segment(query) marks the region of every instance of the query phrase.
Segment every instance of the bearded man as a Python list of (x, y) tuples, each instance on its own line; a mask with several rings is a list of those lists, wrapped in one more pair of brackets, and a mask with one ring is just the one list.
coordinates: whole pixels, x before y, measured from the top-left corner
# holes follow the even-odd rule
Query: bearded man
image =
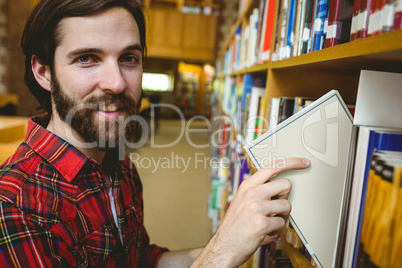
[(273, 164), (250, 177), (239, 189), (220, 227), (205, 248), (172, 252), (150, 243), (143, 221), (142, 185), (134, 165), (121, 152), (127, 140), (133, 134), (135, 118), (142, 95), (142, 67), (146, 50), (145, 35), (145, 21), (142, 9), (136, 0), (42, 0), (34, 9), (27, 22), (22, 39), (22, 46), (26, 59), (25, 79), (27, 86), (43, 107), (46, 114), (29, 119), (26, 139), (15, 153), (0, 168), (0, 267), (190, 267), (237, 267), (247, 260), (259, 246), (275, 241), (290, 212), (290, 204), (287, 199), (291, 186), (289, 180), (283, 179), (267, 184), (268, 180), (283, 171), (308, 167), (302, 159), (291, 158), (281, 165)]

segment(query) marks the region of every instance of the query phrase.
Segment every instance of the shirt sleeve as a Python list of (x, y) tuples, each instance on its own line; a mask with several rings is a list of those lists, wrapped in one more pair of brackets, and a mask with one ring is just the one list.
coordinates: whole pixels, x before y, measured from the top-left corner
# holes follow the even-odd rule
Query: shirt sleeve
[(76, 266), (76, 262), (74, 256), (68, 249), (67, 245), (60, 239), (37, 222), (33, 217), (9, 203), (5, 202), (0, 202), (0, 267), (72, 267)]
[(142, 231), (143, 237), (142, 236), (143, 242), (143, 248), (141, 254), (141, 258), (140, 267), (156, 267), (160, 258), (164, 252), (166, 252), (169, 250), (166, 248), (160, 247), (156, 245), (152, 244), (149, 243), (149, 238), (147, 233), (144, 227), (143, 228), (143, 233)]

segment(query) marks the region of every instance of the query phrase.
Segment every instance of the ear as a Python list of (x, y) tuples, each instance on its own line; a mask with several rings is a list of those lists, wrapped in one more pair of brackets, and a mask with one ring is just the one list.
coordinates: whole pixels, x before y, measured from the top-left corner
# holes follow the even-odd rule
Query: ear
[(31, 61), (32, 71), (36, 80), (41, 87), (46, 90), (50, 92), (51, 90), (51, 73), (49, 65), (45, 65), (41, 63), (39, 58), (35, 55), (33, 55), (31, 59)]

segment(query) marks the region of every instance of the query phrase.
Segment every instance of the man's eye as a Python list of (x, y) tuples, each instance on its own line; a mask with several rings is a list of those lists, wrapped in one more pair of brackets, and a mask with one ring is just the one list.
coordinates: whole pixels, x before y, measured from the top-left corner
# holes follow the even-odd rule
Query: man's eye
[(135, 56), (127, 56), (123, 57), (121, 61), (124, 63), (130, 63), (128, 64), (138, 63), (139, 61), (139, 59)]
[(90, 56), (81, 56), (77, 58), (77, 62), (82, 63), (89, 63), (93, 61), (93, 58)]

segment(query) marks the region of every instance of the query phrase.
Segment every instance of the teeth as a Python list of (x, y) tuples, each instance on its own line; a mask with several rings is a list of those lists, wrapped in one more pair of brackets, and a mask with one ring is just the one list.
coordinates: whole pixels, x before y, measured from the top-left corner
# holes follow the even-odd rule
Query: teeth
[(109, 105), (100, 105), (99, 108), (100, 111), (107, 112), (114, 112), (122, 108), (121, 106)]

